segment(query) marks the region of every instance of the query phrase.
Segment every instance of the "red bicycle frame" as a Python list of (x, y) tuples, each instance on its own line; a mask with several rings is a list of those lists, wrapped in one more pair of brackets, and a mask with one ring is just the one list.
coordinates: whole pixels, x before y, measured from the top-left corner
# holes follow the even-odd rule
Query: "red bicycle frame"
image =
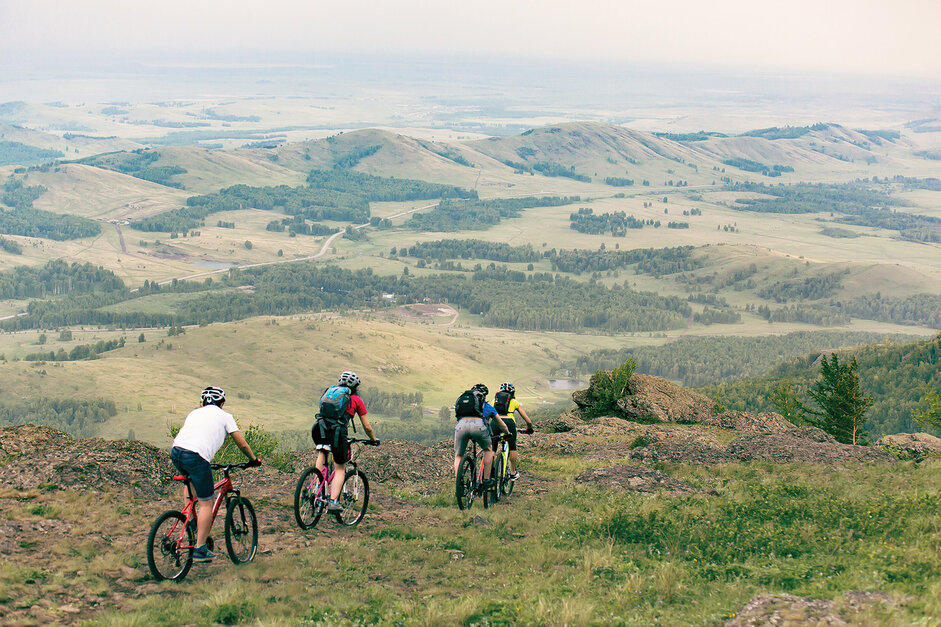
[[(174, 475), (173, 479), (184, 483), (188, 489), (189, 495), (188, 502), (181, 511), (186, 517), (185, 523), (180, 530), (180, 535), (177, 544), (177, 548), (182, 549), (196, 548), (195, 547), (184, 544), (185, 532), (186, 525), (192, 520), (196, 525), (197, 517), (197, 512), (195, 492), (187, 476), (179, 475)], [(226, 470), (222, 479), (221, 479), (214, 484), (214, 490), (218, 493), (215, 500), (212, 512), (212, 521), (210, 524), (210, 531), (222, 504), (225, 500), (225, 495), (233, 491), (234, 486)], [(170, 533), (172, 534), (175, 529), (175, 524)]]

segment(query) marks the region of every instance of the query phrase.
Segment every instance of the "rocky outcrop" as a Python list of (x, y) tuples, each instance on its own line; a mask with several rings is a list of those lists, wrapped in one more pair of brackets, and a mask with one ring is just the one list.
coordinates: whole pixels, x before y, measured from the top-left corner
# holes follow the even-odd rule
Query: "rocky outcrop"
[(0, 467), (0, 485), (20, 490), (33, 489), (42, 486), (50, 489), (70, 487), (95, 490), (118, 488), (129, 488), (136, 493), (146, 495), (160, 494), (171, 481), (171, 467), (167, 453), (149, 444), (137, 441), (92, 439), (74, 439), (66, 434), (51, 428), (31, 425), (0, 428), (0, 447), (5, 455), (4, 463)]
[(712, 416), (715, 401), (699, 393), (693, 392), (665, 379), (648, 375), (636, 374), (631, 377), (628, 390), (630, 394), (620, 399), (617, 404), (622, 415), (628, 419), (644, 422), (653, 419), (661, 422), (694, 423), (702, 422)]
[[(761, 433), (775, 433), (791, 429), (795, 426), (776, 413), (752, 413), (740, 411), (719, 411), (714, 401), (706, 396), (686, 389), (666, 379), (649, 375), (634, 374), (627, 385), (627, 395), (617, 401), (617, 411), (619, 416), (628, 420), (644, 423), (696, 423), (720, 427), (746, 434)], [(573, 393), (573, 398), (582, 410), (590, 410), (593, 402), (592, 386), (595, 382), (593, 377), (589, 388)], [(570, 417), (563, 426), (554, 430), (559, 432), (569, 430), (565, 428), (574, 421), (580, 412), (573, 412), (574, 416)]]
[(576, 476), (576, 481), (583, 483), (589, 483), (596, 486), (627, 491), (645, 492), (649, 493), (661, 491), (681, 495), (698, 493), (700, 491), (688, 484), (673, 478), (659, 471), (639, 466), (615, 465), (607, 467), (591, 469), (583, 472)]
[(887, 452), (875, 447), (858, 446), (840, 443), (821, 429), (813, 427), (803, 427), (776, 433), (766, 433), (744, 436), (730, 443), (727, 449), (728, 455), (738, 461), (765, 460), (780, 463), (800, 462), (832, 464), (850, 461), (871, 462), (892, 462), (896, 459)]
[(535, 429), (540, 432), (545, 433), (562, 433), (570, 431), (576, 427), (585, 424), (585, 420), (580, 417), (576, 412), (567, 412), (555, 417), (544, 418), (534, 423)]
[(921, 460), (931, 456), (941, 456), (941, 439), (926, 433), (916, 433), (912, 434), (903, 433), (885, 436), (877, 442), (877, 446), (894, 456), (903, 460)]
[(790, 594), (763, 595), (753, 598), (732, 618), (724, 623), (725, 627), (754, 627), (767, 625), (784, 626), (813, 625), (836, 625), (857, 624), (863, 613), (877, 605), (896, 605), (900, 603), (887, 594), (880, 592), (851, 591), (844, 594), (842, 598), (834, 600), (811, 599)]

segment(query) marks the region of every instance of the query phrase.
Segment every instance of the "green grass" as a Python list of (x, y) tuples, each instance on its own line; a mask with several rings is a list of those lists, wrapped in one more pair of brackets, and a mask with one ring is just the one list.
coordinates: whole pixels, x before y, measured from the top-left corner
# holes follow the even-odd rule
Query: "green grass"
[(183, 620), (200, 625), (231, 621), (262, 624), (562, 624), (720, 624), (758, 594), (786, 593), (832, 600), (851, 590), (879, 591), (912, 599), (896, 607), (875, 608), (863, 614), (864, 622), (906, 624), (938, 617), (941, 562), (937, 483), (941, 478), (941, 463), (853, 466), (838, 468), (799, 465), (733, 464), (709, 468), (666, 464), (668, 473), (693, 483), (715, 485), (720, 495), (680, 497), (615, 493), (562, 483), (535, 497), (522, 482), (520, 493), (492, 510), (457, 511), (450, 502), (420, 499), (397, 492), (409, 504), (400, 523), (366, 522), (361, 534), (332, 531), (311, 537), (312, 547), (288, 546), (274, 556), (262, 555), (252, 564), (234, 571), (230, 565), (209, 578), (193, 577), (187, 584), (187, 594), (171, 600), (158, 594), (127, 602), (121, 613), (104, 612), (92, 625), (170, 624)]

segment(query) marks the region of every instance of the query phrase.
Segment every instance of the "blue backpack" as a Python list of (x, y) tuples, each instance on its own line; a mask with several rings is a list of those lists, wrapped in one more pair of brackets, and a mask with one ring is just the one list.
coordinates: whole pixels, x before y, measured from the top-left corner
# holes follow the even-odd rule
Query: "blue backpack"
[(351, 392), (350, 387), (335, 385), (328, 388), (323, 394), (320, 400), (320, 409), (318, 417), (329, 425), (339, 425), (344, 426), (348, 423), (349, 417), (347, 410), (351, 401)]

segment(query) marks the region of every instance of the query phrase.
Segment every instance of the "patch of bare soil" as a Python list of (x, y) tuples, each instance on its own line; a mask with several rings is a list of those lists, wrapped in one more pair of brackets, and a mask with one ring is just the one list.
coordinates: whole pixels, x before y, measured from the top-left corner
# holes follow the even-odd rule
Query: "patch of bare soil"
[(0, 485), (20, 490), (34, 489), (40, 486), (74, 487), (79, 489), (100, 490), (126, 486), (139, 495), (159, 495), (172, 480), (166, 453), (147, 443), (123, 440), (105, 440), (97, 438), (75, 440), (66, 434), (50, 428), (31, 425), (21, 425), (12, 427), (0, 428), (0, 445), (6, 457), (0, 469)]
[(903, 603), (908, 603), (908, 599), (897, 600), (885, 593), (879, 592), (851, 591), (844, 594), (841, 598), (834, 600), (810, 599), (789, 594), (769, 595), (761, 595), (750, 600), (735, 617), (724, 623), (726, 627), (754, 627), (768, 625), (780, 626), (819, 625), (837, 625), (858, 624), (862, 614), (876, 605), (886, 605), (893, 606)]
[(684, 482), (673, 478), (660, 471), (639, 466), (615, 465), (607, 467), (591, 469), (583, 472), (576, 476), (576, 481), (583, 483), (589, 483), (597, 486), (625, 491), (651, 492), (665, 491), (673, 494), (682, 495), (700, 493), (697, 489)]
[(742, 434), (773, 433), (780, 433), (794, 429), (794, 425), (778, 413), (754, 413), (739, 411), (726, 411), (717, 415), (711, 415), (702, 420), (701, 424), (710, 425), (733, 430)]

